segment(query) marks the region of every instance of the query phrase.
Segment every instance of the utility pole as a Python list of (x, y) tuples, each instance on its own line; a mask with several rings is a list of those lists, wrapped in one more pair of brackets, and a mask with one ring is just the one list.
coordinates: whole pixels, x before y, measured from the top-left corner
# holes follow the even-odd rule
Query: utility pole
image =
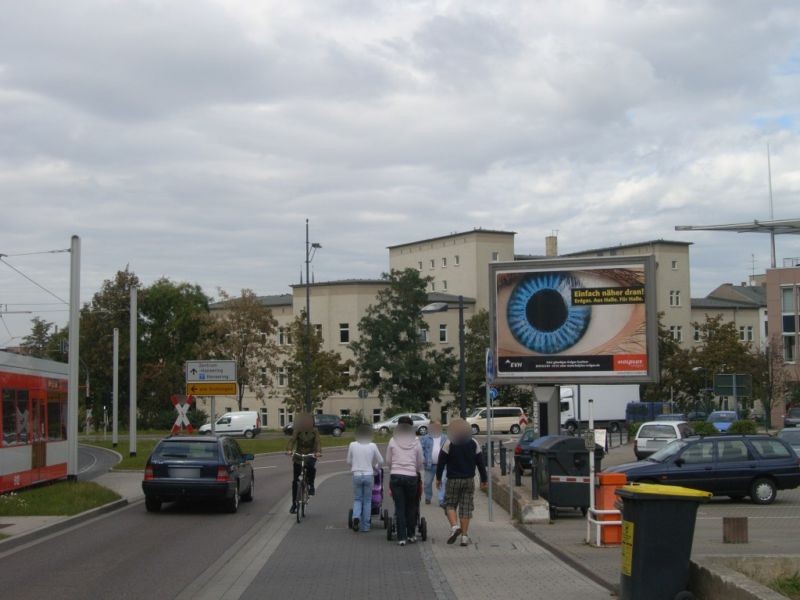
[(466, 368), (465, 359), (465, 334), (464, 311), (464, 299), (463, 295), (459, 295), (458, 299), (459, 305), (459, 387), (460, 415), (462, 419), (467, 418), (466, 397), (466, 391), (465, 372)]
[(306, 295), (306, 336), (305, 359), (305, 402), (306, 412), (311, 413), (312, 409), (311, 386), (311, 330), (310, 307), (310, 263), (311, 259), (310, 254), (311, 251), (309, 237), (309, 220), (306, 218), (305, 227), (305, 243)]
[(79, 349), (80, 297), (81, 240), (78, 235), (73, 235), (71, 239), (70, 258), (70, 290), (68, 343), (69, 345), (68, 364), (69, 375), (68, 386), (67, 429), (67, 473), (69, 481), (77, 481), (78, 471), (78, 422), (80, 354)]
[(137, 373), (138, 369), (137, 365), (138, 325), (138, 291), (136, 287), (131, 287), (130, 292), (130, 359), (129, 366), (130, 370), (129, 383), (129, 455), (135, 458), (137, 450)]
[(113, 328), (113, 343), (112, 394), (112, 445), (115, 449), (118, 444), (118, 410), (119, 388), (119, 328)]

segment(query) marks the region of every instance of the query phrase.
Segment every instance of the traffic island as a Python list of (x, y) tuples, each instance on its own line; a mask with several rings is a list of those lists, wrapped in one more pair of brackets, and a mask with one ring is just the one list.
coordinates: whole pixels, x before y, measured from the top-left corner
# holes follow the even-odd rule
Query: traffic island
[(690, 573), (690, 589), (699, 598), (724, 598), (728, 600), (787, 600), (785, 596), (767, 587), (782, 578), (793, 576), (800, 570), (800, 555), (741, 555), (737, 556), (705, 556), (694, 559), (691, 564)]
[[(550, 516), (547, 502), (543, 499), (531, 500), (530, 488), (516, 487), (512, 485), (511, 494), (513, 494), (513, 511), (512, 518), (523, 524), (546, 524), (550, 522)], [(508, 477), (501, 475), (499, 469), (495, 468), (491, 472), (493, 488), (493, 501), (507, 512), (509, 508), (509, 486)]]

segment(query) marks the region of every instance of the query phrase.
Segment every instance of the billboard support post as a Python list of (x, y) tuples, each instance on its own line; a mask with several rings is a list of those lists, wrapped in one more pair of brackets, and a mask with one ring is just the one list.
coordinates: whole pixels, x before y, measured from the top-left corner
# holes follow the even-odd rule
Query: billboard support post
[(587, 529), (586, 542), (591, 543), (591, 525), (590, 520), (593, 516), (593, 512), (595, 508), (595, 448), (594, 423), (593, 398), (588, 398), (588, 407), (589, 429), (587, 439), (587, 447), (589, 451), (589, 509), (587, 512)]

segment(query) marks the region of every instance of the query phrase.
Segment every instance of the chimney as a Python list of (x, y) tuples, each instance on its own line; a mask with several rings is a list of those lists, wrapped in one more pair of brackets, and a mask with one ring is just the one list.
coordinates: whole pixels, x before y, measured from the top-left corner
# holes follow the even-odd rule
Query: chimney
[(546, 236), (545, 241), (545, 255), (548, 257), (554, 257), (558, 256), (558, 241), (557, 234), (555, 231), (552, 235)]

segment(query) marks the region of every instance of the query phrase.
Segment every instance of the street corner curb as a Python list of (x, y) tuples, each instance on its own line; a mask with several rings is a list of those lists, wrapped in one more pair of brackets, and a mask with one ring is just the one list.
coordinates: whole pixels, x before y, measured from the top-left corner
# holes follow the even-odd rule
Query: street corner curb
[[(709, 556), (692, 559), (690, 566), (690, 589), (701, 597), (710, 598), (725, 598), (729, 600), (779, 600), (785, 597), (744, 574), (732, 568), (728, 563), (736, 561), (739, 557), (717, 557)], [(773, 559), (782, 557), (763, 557)], [(758, 558), (756, 557), (741, 557), (742, 558)]]
[[(546, 501), (542, 500), (534, 500), (527, 498), (522, 488), (512, 488), (514, 518), (525, 524), (546, 524), (550, 522), (550, 514)], [(509, 504), (508, 491), (508, 484), (503, 477), (492, 473), (493, 487), (494, 491), (493, 498), (496, 503), (507, 510)]]
[(128, 498), (121, 498), (119, 499), (83, 512), (43, 526), (25, 533), (15, 536), (0, 542), (0, 556), (5, 552), (38, 540), (47, 536), (55, 534), (95, 518), (123, 508), (130, 504)]

